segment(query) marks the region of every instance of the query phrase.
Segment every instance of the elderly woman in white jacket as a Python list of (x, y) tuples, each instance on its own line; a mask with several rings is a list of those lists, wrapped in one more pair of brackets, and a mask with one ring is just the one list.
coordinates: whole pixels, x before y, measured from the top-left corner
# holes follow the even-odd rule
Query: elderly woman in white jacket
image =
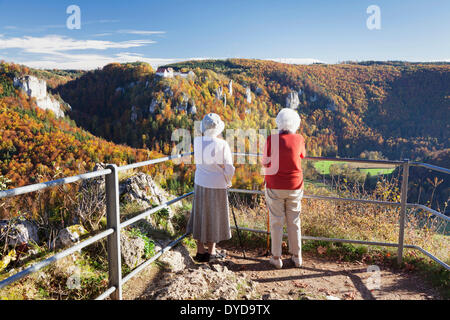
[[(219, 115), (212, 113), (208, 113), (203, 119), (201, 123), (201, 131), (203, 135), (194, 139), (194, 159), (196, 166), (194, 185), (194, 198), (192, 211), (187, 226), (187, 232), (192, 234), (197, 243), (197, 253), (194, 259), (199, 262), (207, 262), (211, 259), (222, 257), (216, 251), (216, 243), (231, 238), (231, 231), (229, 221), (229, 206), (227, 192), (227, 188), (231, 187), (231, 182), (235, 169), (230, 148), (226, 141), (218, 137), (224, 129), (224, 124)], [(206, 244), (208, 250), (207, 252), (204, 244)]]

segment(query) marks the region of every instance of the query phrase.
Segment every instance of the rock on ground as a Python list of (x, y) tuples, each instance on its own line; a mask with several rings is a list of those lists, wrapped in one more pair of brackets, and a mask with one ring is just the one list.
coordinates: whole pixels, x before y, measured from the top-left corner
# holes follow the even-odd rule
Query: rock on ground
[(145, 261), (144, 257), (145, 251), (145, 241), (141, 238), (137, 236), (132, 236), (125, 232), (120, 232), (121, 251), (121, 255), (124, 262), (131, 270), (136, 267), (140, 264)]
[[(187, 268), (195, 266), (194, 264), (188, 250), (183, 246), (180, 245), (167, 252), (162, 255), (159, 259), (159, 261), (164, 263), (172, 272), (179, 272)], [(155, 253), (162, 249), (158, 244), (155, 247)], [(164, 248), (168, 243), (167, 241), (163, 246)]]
[(147, 291), (145, 299), (168, 300), (208, 299), (214, 300), (218, 299), (233, 300), (244, 297), (248, 299), (256, 298), (257, 293), (256, 286), (257, 284), (246, 277), (235, 273), (231, 271), (224, 265), (217, 263), (218, 264), (204, 265), (198, 267), (188, 268), (176, 273), (168, 273), (164, 274), (161, 280), (156, 283), (153, 290)]
[(16, 223), (12, 223), (7, 220), (0, 220), (0, 240), (4, 240), (9, 246), (15, 246), (23, 244), (29, 244), (30, 242), (39, 243), (38, 228), (36, 224), (32, 222), (27, 220), (23, 220)]
[(71, 246), (75, 243), (79, 241), (81, 236), (88, 233), (88, 232), (82, 225), (78, 224), (77, 225), (73, 225), (60, 230), (56, 239), (56, 247), (58, 248), (62, 248)]

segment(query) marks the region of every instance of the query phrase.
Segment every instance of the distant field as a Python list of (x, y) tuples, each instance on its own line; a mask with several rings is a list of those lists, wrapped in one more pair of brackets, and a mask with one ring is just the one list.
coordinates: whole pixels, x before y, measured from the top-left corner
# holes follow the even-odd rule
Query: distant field
[[(348, 167), (352, 168), (364, 173), (370, 173), (372, 176), (390, 174), (395, 170), (395, 166), (387, 164), (386, 165), (380, 164), (374, 164), (352, 163), (345, 163)], [(340, 164), (344, 164), (343, 162), (333, 161), (315, 161), (314, 166), (319, 173), (325, 175), (330, 173), (330, 166), (335, 164), (339, 165)]]

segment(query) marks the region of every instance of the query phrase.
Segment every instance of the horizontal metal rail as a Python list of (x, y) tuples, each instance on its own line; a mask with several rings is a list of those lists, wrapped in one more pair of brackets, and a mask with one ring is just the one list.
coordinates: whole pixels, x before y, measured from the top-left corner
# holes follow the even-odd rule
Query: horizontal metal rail
[[(186, 233), (185, 234), (169, 243), (168, 245), (160, 250), (151, 258), (142, 263), (122, 279), (122, 284), (124, 284), (125, 283), (138, 274), (165, 253), (169, 251), (187, 236), (190, 234)], [(95, 300), (103, 300), (110, 296), (116, 289), (115, 287), (110, 287), (112, 288), (108, 288), (105, 292), (98, 296)]]
[[(332, 201), (356, 202), (374, 204), (378, 205), (395, 206), (400, 206), (401, 204), (400, 202), (396, 202), (382, 201), (365, 199), (343, 198), (326, 196), (314, 195), (309, 195), (305, 194), (303, 197), (307, 199), (325, 200)], [(230, 192), (256, 194), (264, 195), (264, 191), (258, 190), (233, 189), (229, 189)], [(408, 204), (409, 207), (413, 207), (416, 205), (412, 204)]]
[(7, 190), (0, 191), (0, 199), (3, 198), (11, 197), (33, 192), (42, 190), (57, 186), (62, 185), (68, 184), (83, 180), (86, 180), (106, 175), (111, 173), (111, 169), (102, 170), (85, 173), (78, 175), (59, 179), (47, 182), (39, 183)]
[(116, 287), (114, 286), (113, 286), (109, 288), (103, 293), (96, 298), (94, 299), (97, 300), (103, 300), (107, 298), (113, 293), (116, 291)]
[(181, 158), (193, 155), (193, 152), (189, 153), (179, 154), (150, 160), (136, 163), (122, 166), (118, 167), (118, 172), (122, 171), (129, 170), (141, 167), (155, 164), (163, 162), (170, 160)]
[[(35, 264), (16, 274), (0, 282), (0, 289), (41, 269), (56, 261), (65, 257), (97, 241), (116, 233), (120, 233), (121, 228), (128, 226), (193, 194), (193, 191), (144, 212), (138, 215), (100, 233), (44, 260)], [(35, 184), (3, 191), (0, 191), (0, 199), (26, 194), (32, 192), (44, 190), (53, 187), (90, 179), (113, 174), (112, 169), (103, 169), (57, 180)], [(410, 166), (417, 166), (445, 173), (450, 173), (449, 169), (423, 163), (404, 161), (376, 160), (341, 158), (311, 157), (306, 157), (305, 160), (322, 161), (347, 162), (365, 163), (385, 165), (402, 165), (407, 168)], [(349, 201), (374, 204), (378, 205), (401, 206), (402, 204), (407, 207), (421, 209), (450, 222), (450, 218), (432, 209), (420, 204), (408, 204), (405, 199), (402, 203), (364, 199), (343, 198), (314, 195), (305, 195), (304, 197), (308, 199), (326, 200), (333, 201)], [(159, 251), (155, 256), (142, 264), (125, 277), (119, 283), (119, 289), (112, 283), (108, 289), (96, 299), (104, 299), (119, 290), (119, 297), (120, 299), (121, 284), (127, 281), (137, 274), (163, 254), (169, 250), (187, 236), (185, 233), (183, 236), (173, 241), (167, 246)], [(117, 171), (129, 170), (170, 160), (176, 159), (193, 155), (193, 152), (154, 159), (113, 168), (117, 180)], [(346, 239), (338, 239), (318, 237), (312, 237), (304, 236), (303, 239), (308, 240), (317, 240), (339, 242), (396, 247), (403, 246), (403, 241), (399, 241), (399, 244)], [(411, 245), (404, 245), (404, 247), (418, 250), (448, 270), (449, 266), (419, 246)], [(264, 194), (264, 191), (235, 189), (230, 189), (231, 192), (249, 193), (258, 194)], [(262, 154), (232, 153), (238, 156), (255, 156), (259, 158)], [(242, 230), (249, 231), (267, 233), (267, 231), (242, 228)], [(117, 186), (115, 186), (113, 191), (116, 192)], [(116, 250), (120, 252), (120, 248)]]
[[(343, 158), (339, 158), (317, 157), (310, 157), (308, 156), (304, 158), (304, 160), (323, 161), (344, 162), (365, 163), (372, 164), (393, 165), (400, 165), (404, 163), (404, 161), (396, 160), (373, 160), (365, 159)], [(241, 156), (262, 157), (263, 155), (264, 154), (250, 153), (244, 153), (237, 152), (232, 155)]]
[[(10, 197), (16, 196), (33, 192), (42, 190), (61, 185), (69, 184), (83, 180), (86, 180), (106, 175), (111, 173), (111, 169), (103, 169), (105, 170), (100, 170), (81, 174), (74, 176), (59, 179), (47, 182), (39, 183), (11, 189), (2, 191), (0, 191), (0, 199)], [(123, 171), (154, 164), (166, 161), (184, 157), (194, 154), (192, 152), (183, 154), (170, 156), (141, 162), (133, 164), (118, 167), (118, 171)]]
[(186, 233), (185, 234), (169, 243), (167, 246), (157, 252), (153, 257), (148, 260), (144, 262), (122, 279), (122, 283), (125, 283), (144, 269), (149, 265), (158, 259), (160, 256), (169, 251), (176, 245), (186, 237), (190, 234)]
[(410, 165), (415, 166), (421, 167), (432, 170), (437, 171), (448, 174), (450, 174), (450, 169), (445, 168), (429, 164), (417, 162), (411, 162)]
[(437, 263), (443, 266), (445, 269), (450, 270), (450, 266), (444, 262), (437, 258), (433, 255), (419, 246), (415, 245), (407, 245), (404, 247), (408, 248), (415, 249), (420, 251), (427, 256), (433, 260)]
[(122, 228), (126, 227), (138, 221), (143, 219), (152, 214), (165, 208), (166, 208), (172, 204), (181, 200), (195, 193), (192, 191), (190, 192), (185, 194), (181, 196), (166, 202), (166, 203), (160, 205), (153, 208), (149, 210), (147, 210), (140, 214), (121, 223), (120, 226)]
[(412, 206), (418, 209), (420, 209), (429, 212), (429, 213), (449, 222), (450, 222), (450, 217), (443, 214), (426, 206), (419, 204), (412, 204)]
[[(399, 243), (377, 242), (373, 241), (355, 240), (350, 239), (330, 238), (323, 237), (303, 236), (302, 234), (301, 239), (304, 240), (321, 241), (346, 243), (367, 245), (376, 246), (395, 247), (399, 247)], [(405, 244), (403, 248), (415, 249), (420, 251), (426, 255), (437, 263), (444, 267), (445, 269), (450, 270), (450, 266), (433, 255), (419, 246)], [(246, 227), (242, 227), (238, 226), (239, 230), (242, 231), (265, 234), (270, 234), (270, 232), (266, 230), (248, 228)], [(287, 233), (283, 233), (284, 238), (288, 236)], [(233, 229), (236, 229), (235, 225), (230, 227)]]
[[(398, 207), (402, 206), (400, 202), (395, 202), (372, 200), (365, 199), (343, 198), (326, 196), (314, 195), (309, 195), (305, 194), (303, 197), (307, 199), (325, 200), (332, 201), (338, 201), (355, 202), (372, 204)], [(407, 208), (416, 208), (424, 210), (442, 219), (450, 222), (450, 217), (447, 216), (437, 211), (423, 205), (419, 204), (411, 203), (407, 203)], [(258, 190), (234, 189), (229, 189), (230, 192), (251, 194), (255, 194), (264, 195), (264, 191)]]
[[(72, 183), (82, 180), (86, 180), (106, 175), (111, 173), (111, 169), (105, 169), (103, 170), (95, 171), (74, 176), (46, 182), (0, 191), (0, 199), (3, 198), (16, 196), (42, 190), (56, 186)], [(349, 162), (367, 163), (388, 164), (399, 165), (403, 163), (402, 161), (388, 160), (367, 160), (363, 159), (341, 158), (311, 157), (306, 157), (305, 160), (324, 161)], [(118, 167), (118, 171), (122, 171), (129, 170), (170, 160), (176, 159), (193, 155), (194, 152), (169, 156), (131, 164)], [(416, 162), (411, 162), (410, 165), (423, 167), (432, 170), (439, 171), (445, 173), (450, 173), (449, 169), (444, 168), (428, 164)], [(262, 154), (246, 153), (233, 153), (233, 155), (242, 156), (262, 157)]]
[[(372, 164), (389, 165), (393, 165), (398, 166), (404, 163), (404, 161), (398, 160), (373, 160), (365, 159), (343, 158), (316, 157), (310, 157), (308, 156), (304, 158), (305, 160), (320, 161), (346, 162), (361, 163)], [(409, 165), (412, 166), (422, 167), (428, 169), (441, 172), (443, 173), (450, 174), (450, 169), (429, 164), (425, 163), (417, 162), (409, 162)], [(262, 157), (264, 154), (246, 153), (233, 153), (233, 155), (241, 156)]]
[[(320, 237), (302, 236), (302, 239), (308, 240), (325, 241), (359, 244), (395, 247), (399, 247), (399, 243), (390, 243), (369, 241), (346, 239), (330, 238)], [(310, 195), (304, 195), (304, 198), (323, 200), (340, 201), (347, 201), (383, 205), (400, 206), (402, 203), (370, 200), (347, 198), (341, 198), (324, 196)], [(415, 249), (420, 251), (442, 266), (448, 270), (450, 270), (450, 266), (427, 251), (420, 247), (415, 245), (408, 245), (406, 244), (402, 246), (405, 248)], [(434, 210), (422, 205), (416, 204), (408, 204), (405, 206), (412, 208), (417, 208), (425, 210), (449, 222), (450, 218)], [(233, 189), (229, 189), (230, 192), (264, 195), (264, 191), (258, 190)], [(269, 234), (268, 230), (262, 230), (239, 227), (239, 230), (247, 231), (251, 232)], [(231, 226), (234, 230), (237, 227)]]
[(344, 158), (338, 158), (318, 157), (310, 157), (306, 156), (304, 160), (323, 161), (343, 162), (360, 163), (372, 164), (389, 165), (399, 165), (403, 164), (403, 161), (397, 160), (374, 160), (364, 159)]
[(0, 289), (35, 272), (36, 272), (52, 263), (57, 261), (98, 241), (104, 238), (113, 233), (114, 233), (114, 229), (108, 229), (65, 250), (52, 256), (29, 267), (0, 282)]

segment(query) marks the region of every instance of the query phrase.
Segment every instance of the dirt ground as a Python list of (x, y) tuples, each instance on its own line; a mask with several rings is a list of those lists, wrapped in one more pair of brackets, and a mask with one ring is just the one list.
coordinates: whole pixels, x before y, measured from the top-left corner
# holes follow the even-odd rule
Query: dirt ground
[[(269, 258), (265, 256), (259, 250), (246, 250), (246, 258), (244, 259), (241, 251), (232, 247), (222, 248), (227, 254), (227, 259), (221, 263), (238, 275), (245, 275), (257, 284), (258, 292), (261, 299), (270, 300), (319, 300), (323, 299), (358, 300), (416, 300), (441, 299), (440, 294), (416, 274), (397, 271), (381, 266), (378, 272), (371, 272), (370, 266), (361, 262), (337, 262), (315, 253), (308, 252), (303, 255), (303, 268), (295, 268), (289, 256), (283, 256), (283, 268), (278, 270), (268, 263)], [(132, 300), (137, 299), (144, 299), (150, 283), (160, 277), (162, 271), (154, 267), (145, 270), (139, 275), (132, 279), (124, 286), (123, 295), (124, 299)], [(200, 263), (194, 266), (200, 267)]]
[(379, 266), (379, 278), (376, 272), (370, 272), (375, 268), (361, 262), (337, 262), (325, 257), (310, 253), (303, 253), (303, 268), (296, 268), (288, 255), (283, 257), (283, 268), (278, 270), (273, 268), (268, 262), (269, 258), (261, 256), (258, 252), (246, 252), (246, 259), (242, 257), (242, 252), (233, 250), (228, 253), (231, 261), (235, 263), (234, 271), (248, 273), (253, 281), (260, 283), (263, 289), (262, 295), (269, 295), (271, 299), (328, 299), (337, 298), (343, 300), (416, 300), (441, 299), (439, 293), (428, 285), (415, 274), (397, 272)]

